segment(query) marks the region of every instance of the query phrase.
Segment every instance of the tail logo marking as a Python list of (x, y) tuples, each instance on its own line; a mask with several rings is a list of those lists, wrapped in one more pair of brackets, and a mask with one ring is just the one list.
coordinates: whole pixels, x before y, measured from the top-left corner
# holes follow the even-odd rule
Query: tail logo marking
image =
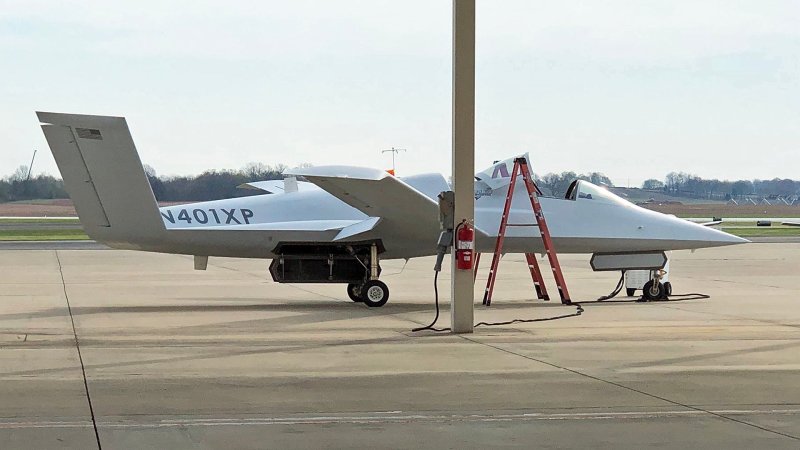
[(510, 178), (510, 175), (507, 167), (504, 161), (503, 163), (496, 166), (495, 166), (494, 170), (492, 174), (492, 178), (498, 178), (498, 174), (501, 178)]
[(224, 217), (222, 219), (215, 208), (211, 208), (207, 210), (213, 217), (212, 221), (205, 209), (194, 209), (188, 210), (184, 208), (179, 211), (176, 218), (172, 210), (161, 211), (162, 217), (171, 224), (175, 224), (179, 221), (183, 221), (188, 224), (191, 224), (193, 219), (198, 223), (205, 224), (210, 222), (218, 224), (224, 224), (228, 225), (233, 224), (250, 224), (250, 220), (254, 215), (253, 211), (249, 209), (243, 208), (238, 209), (234, 208), (229, 210), (220, 207)]
[(88, 139), (103, 140), (100, 130), (96, 129), (79, 128), (75, 128), (76, 133), (79, 138)]

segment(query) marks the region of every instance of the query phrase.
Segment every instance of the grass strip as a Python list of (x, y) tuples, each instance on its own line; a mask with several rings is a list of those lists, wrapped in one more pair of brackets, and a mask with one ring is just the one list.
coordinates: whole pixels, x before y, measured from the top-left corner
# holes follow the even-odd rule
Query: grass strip
[(741, 237), (791, 237), (795, 236), (800, 237), (800, 227), (723, 227), (722, 231)]
[(27, 224), (35, 225), (40, 224), (73, 224), (77, 225), (81, 223), (78, 218), (59, 218), (55, 219), (41, 218), (0, 218), (0, 224), (26, 225)]
[(13, 229), (11, 230), (0, 230), (0, 241), (26, 241), (49, 240), (88, 240), (89, 238), (82, 229), (50, 230), (22, 229)]

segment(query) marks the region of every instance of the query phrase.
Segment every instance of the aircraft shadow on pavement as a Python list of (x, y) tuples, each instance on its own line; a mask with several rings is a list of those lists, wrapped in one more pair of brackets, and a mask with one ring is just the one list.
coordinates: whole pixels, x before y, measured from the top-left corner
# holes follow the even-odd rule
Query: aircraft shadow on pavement
[[(339, 303), (332, 301), (290, 301), (283, 303), (215, 304), (211, 303), (190, 305), (170, 303), (159, 305), (121, 306), (75, 306), (71, 308), (73, 315), (119, 314), (174, 313), (211, 312), (302, 312), (321, 313), (327, 315), (340, 313), (352, 316), (359, 315), (364, 317), (418, 312), (430, 309), (433, 305), (396, 303), (379, 308), (369, 308), (364, 305), (356, 304), (348, 300), (343, 300)], [(9, 320), (24, 318), (43, 318), (63, 316), (67, 313), (66, 306), (37, 311), (6, 314), (0, 314), (0, 319)], [(216, 302), (216, 299), (190, 299), (196, 301)], [(236, 301), (258, 301), (258, 299), (240, 299)]]

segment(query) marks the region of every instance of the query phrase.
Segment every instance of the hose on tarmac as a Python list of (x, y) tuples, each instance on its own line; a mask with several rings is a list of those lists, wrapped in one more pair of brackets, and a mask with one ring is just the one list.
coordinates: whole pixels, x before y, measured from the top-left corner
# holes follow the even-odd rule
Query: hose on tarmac
[[(532, 319), (514, 319), (509, 321), (499, 322), (479, 322), (474, 325), (475, 328), (482, 326), (492, 326), (509, 325), (519, 323), (528, 323), (549, 321), (579, 316), (585, 311), (580, 304), (574, 303), (572, 305), (576, 307), (576, 311), (573, 313), (551, 317)], [(439, 272), (435, 270), (434, 283), (435, 305), (435, 316), (433, 320), (429, 325), (412, 329), (412, 333), (426, 330), (437, 332), (452, 331), (450, 327), (442, 328), (435, 328), (434, 326), (437, 322), (440, 315), (438, 284), (438, 276)]]
[(433, 282), (435, 298), (435, 316), (433, 320), (429, 325), (422, 327), (415, 328), (410, 331), (417, 332), (425, 330), (429, 330), (437, 332), (450, 331), (452, 328), (434, 328), (434, 326), (437, 322), (440, 314), (439, 300), (438, 285), (438, 277), (439, 271), (435, 271), (434, 282)]
[(621, 270), (621, 275), (617, 285), (613, 291), (609, 294), (598, 298), (597, 301), (603, 301), (611, 299), (617, 296), (622, 289), (624, 285), (625, 276), (626, 270)]

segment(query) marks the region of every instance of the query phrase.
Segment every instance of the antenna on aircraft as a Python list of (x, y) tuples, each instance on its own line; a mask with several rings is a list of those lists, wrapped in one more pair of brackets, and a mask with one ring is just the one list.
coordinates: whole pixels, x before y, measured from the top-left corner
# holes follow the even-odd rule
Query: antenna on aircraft
[(395, 173), (395, 157), (400, 151), (405, 152), (408, 150), (406, 149), (400, 148), (396, 148), (392, 147), (391, 149), (382, 150), (381, 153), (391, 152), (392, 154), (392, 167), (391, 172), (393, 176)]

